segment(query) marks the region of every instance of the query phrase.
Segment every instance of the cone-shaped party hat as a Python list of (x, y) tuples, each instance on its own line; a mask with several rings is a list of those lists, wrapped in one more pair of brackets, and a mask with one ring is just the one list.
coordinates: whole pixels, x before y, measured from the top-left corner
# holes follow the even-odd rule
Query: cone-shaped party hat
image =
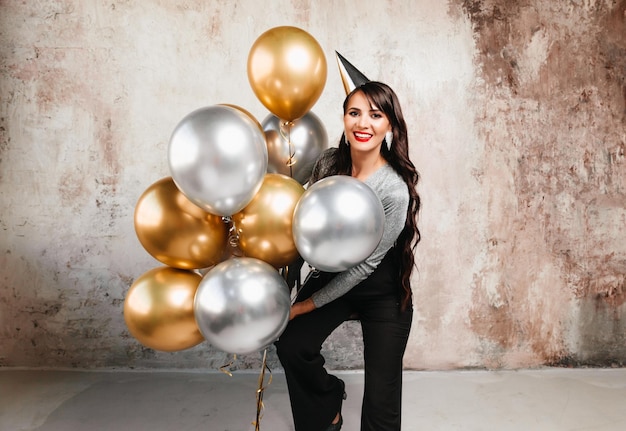
[(347, 95), (355, 88), (365, 83), (371, 81), (357, 69), (340, 54), (336, 51), (335, 51), (344, 89)]

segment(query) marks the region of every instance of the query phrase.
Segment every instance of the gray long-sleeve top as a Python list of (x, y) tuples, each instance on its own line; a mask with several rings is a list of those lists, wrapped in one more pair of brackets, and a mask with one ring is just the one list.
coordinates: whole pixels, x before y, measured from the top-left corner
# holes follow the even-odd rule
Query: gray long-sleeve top
[[(406, 184), (400, 176), (390, 165), (385, 164), (366, 179), (364, 183), (371, 187), (382, 203), (385, 219), (382, 239), (371, 255), (363, 262), (353, 267), (339, 273), (324, 287), (312, 295), (313, 304), (319, 308), (340, 297), (364, 280), (374, 271), (390, 249), (404, 228), (410, 196)], [(335, 161), (337, 148), (333, 147), (326, 150), (316, 162), (310, 182), (315, 182), (322, 178), (337, 174)]]

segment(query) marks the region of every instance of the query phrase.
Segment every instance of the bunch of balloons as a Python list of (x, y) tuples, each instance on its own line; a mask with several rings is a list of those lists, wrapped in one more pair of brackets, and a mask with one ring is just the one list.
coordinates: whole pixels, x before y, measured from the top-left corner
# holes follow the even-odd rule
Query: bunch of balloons
[(314, 163), (328, 143), (325, 129), (319, 119), (310, 110), (320, 96), (326, 81), (326, 60), (321, 47), (310, 34), (295, 27), (276, 27), (262, 34), (250, 49), (247, 69), (249, 82), (256, 96), (271, 113), (261, 124), (246, 110), (235, 105), (221, 104), (200, 108), (186, 115), (175, 128), (170, 138), (167, 156), (171, 176), (159, 180), (145, 190), (135, 207), (134, 224), (138, 239), (147, 252), (164, 265), (146, 272), (131, 285), (124, 302), (124, 318), (130, 333), (145, 346), (162, 351), (178, 351), (192, 347), (205, 340), (227, 353), (244, 354), (261, 350), (277, 339), (287, 325), (291, 300), (288, 286), (279, 271), (302, 255), (312, 266), (339, 271), (358, 263), (370, 254), (382, 235), (382, 207), (370, 189), (350, 177), (304, 190)]

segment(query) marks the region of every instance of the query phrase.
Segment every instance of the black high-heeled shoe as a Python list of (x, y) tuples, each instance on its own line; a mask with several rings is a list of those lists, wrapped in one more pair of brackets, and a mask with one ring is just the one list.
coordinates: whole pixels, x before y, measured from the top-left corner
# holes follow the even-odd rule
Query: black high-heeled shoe
[(341, 413), (342, 405), (343, 401), (347, 399), (347, 394), (345, 391), (345, 382), (342, 381), (344, 380), (339, 379), (339, 381), (342, 387), (342, 397), (340, 403), (339, 416), (339, 420), (337, 423), (329, 425), (329, 427), (325, 430), (328, 431), (340, 431), (343, 423), (343, 417)]

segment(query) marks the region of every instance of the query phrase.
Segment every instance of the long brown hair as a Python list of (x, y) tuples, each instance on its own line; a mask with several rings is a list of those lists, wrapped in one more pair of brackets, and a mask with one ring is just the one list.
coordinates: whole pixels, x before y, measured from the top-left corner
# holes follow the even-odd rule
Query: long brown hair
[[(414, 165), (409, 158), (408, 136), (406, 123), (396, 93), (387, 85), (380, 82), (370, 81), (354, 89), (344, 100), (343, 109), (345, 115), (349, 100), (353, 94), (359, 92), (363, 93), (372, 106), (376, 107), (386, 115), (390, 123), (393, 134), (391, 149), (387, 148), (386, 141), (381, 146), (380, 153), (387, 162), (402, 178), (407, 185), (410, 197), (405, 225), (396, 241), (394, 249), (400, 266), (401, 289), (400, 294), (402, 309), (405, 309), (410, 304), (412, 295), (410, 277), (415, 265), (414, 250), (421, 237), (417, 224), (417, 217), (420, 207), (420, 198), (416, 188), (419, 179), (419, 175)], [(350, 175), (352, 168), (352, 164), (349, 147), (344, 132), (339, 143), (337, 155), (338, 174)]]

